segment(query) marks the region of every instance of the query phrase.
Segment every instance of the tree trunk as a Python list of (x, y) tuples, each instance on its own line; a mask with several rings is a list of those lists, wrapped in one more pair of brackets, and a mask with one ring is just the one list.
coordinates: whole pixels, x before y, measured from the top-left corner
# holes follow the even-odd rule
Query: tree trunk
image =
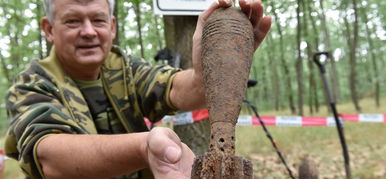
[(121, 46), (126, 50), (128, 51), (127, 47), (128, 47), (127, 41), (128, 41), (126, 37), (125, 36), (125, 31), (126, 33), (125, 27), (128, 27), (128, 24), (126, 18), (127, 18), (129, 9), (125, 6), (122, 4), (126, 1), (122, 2), (122, 0), (115, 2), (118, 3), (118, 10), (117, 15), (118, 13), (117, 21), (119, 21), (119, 25), (117, 29), (117, 38), (120, 38), (116, 41), (119, 41), (120, 46)]
[[(280, 109), (280, 98), (281, 94), (280, 87), (280, 80), (277, 68), (278, 66), (276, 59), (273, 55), (274, 53), (269, 52), (267, 53), (268, 57), (268, 61), (272, 72), (272, 80), (271, 78), (272, 83), (272, 87), (274, 95), (273, 94), (274, 100), (274, 106), (276, 111), (279, 111)], [(272, 45), (272, 36), (270, 32), (268, 35), (267, 44), (270, 50), (275, 51), (275, 47), (273, 46)]]
[(146, 57), (144, 55), (144, 49), (142, 33), (141, 15), (141, 6), (140, 8), (141, 1), (139, 0), (135, 0), (134, 3), (134, 8), (136, 16), (137, 28), (137, 32), (139, 35), (139, 41), (141, 56), (142, 58)]
[(116, 0), (115, 2), (113, 15), (116, 19), (116, 35), (114, 41), (113, 39), (113, 44), (119, 46), (120, 46), (120, 39), (119, 18), (120, 20), (119, 11), (119, 6), (120, 0)]
[(0, 63), (2, 67), (2, 71), (7, 80), (7, 84), (10, 84), (12, 81), (11, 76), (7, 67), (7, 65), (3, 56), (0, 50)]
[[(317, 85), (315, 77), (318, 71), (314, 71), (314, 67), (315, 65), (312, 60), (313, 56), (311, 45), (308, 45), (308, 54), (309, 58), (311, 58), (308, 63), (310, 76), (310, 82), (309, 80), (310, 86), (310, 102), (312, 106), (313, 104), (315, 108), (315, 112), (319, 112), (319, 108), (318, 91)], [(308, 16), (310, 20), (312, 26), (312, 30), (314, 39), (314, 51), (319, 51), (319, 44), (320, 42), (319, 37), (319, 33), (318, 29), (316, 25), (316, 22), (311, 12), (315, 12), (316, 11), (312, 11), (311, 4), (312, 0), (311, 1), (311, 2), (304, 3), (302, 4), (306, 7), (303, 7), (308, 10)], [(312, 110), (311, 107), (310, 105), (310, 110)], [(307, 25), (304, 26), (307, 27)]]
[(158, 26), (159, 26), (158, 19), (159, 18), (155, 15), (153, 15), (154, 21), (156, 28), (156, 32), (155, 32), (157, 35), (158, 48), (156, 49), (160, 50), (163, 49), (163, 45), (164, 46), (162, 41), (161, 36), (160, 30)]
[[(265, 101), (269, 103), (271, 102), (270, 99), (269, 89), (267, 83), (263, 83), (262, 85), (261, 83), (262, 88), (261, 97), (262, 101)], [(264, 63), (260, 68), (257, 69), (261, 72), (261, 81), (266, 82), (270, 81), (269, 80), (267, 76), (268, 76), (267, 73), (268, 70), (267, 67), (269, 65)], [(265, 62), (268, 63), (268, 60)]]
[(373, 40), (370, 35), (374, 33), (370, 30), (370, 28), (368, 24), (369, 21), (366, 13), (366, 9), (365, 8), (361, 8), (363, 12), (361, 13), (364, 21), (362, 22), (365, 24), (367, 37), (368, 42), (369, 46), (369, 52), (370, 52), (374, 76), (372, 78), (371, 82), (373, 83), (375, 90), (374, 101), (375, 99), (375, 104), (379, 109), (380, 105), (380, 83), (378, 79), (380, 77), (379, 75), (377, 61), (374, 50), (375, 47), (374, 46)]
[[(341, 94), (340, 93), (340, 86), (339, 73), (336, 67), (336, 63), (333, 55), (330, 56), (331, 62), (330, 61), (331, 67), (331, 72), (329, 69), (330, 80), (331, 78), (332, 84), (333, 84), (331, 88), (333, 92), (333, 95), (335, 95), (336, 100), (340, 99)], [(329, 34), (328, 28), (326, 22), (326, 18), (324, 8), (324, 0), (320, 0), (321, 15), (320, 13), (321, 26), (323, 31), (325, 45), (325, 49), (330, 52), (333, 53), (333, 49), (331, 49), (330, 35)]]
[[(304, 37), (307, 45), (306, 49), (307, 53), (307, 59), (308, 57), (307, 63), (309, 70), (308, 79), (309, 83), (308, 88), (307, 99), (310, 112), (312, 115), (314, 112), (314, 105), (313, 90), (315, 90), (314, 86), (315, 86), (313, 62), (312, 59), (313, 51), (311, 42), (311, 37), (309, 36), (308, 23), (307, 16), (303, 14), (303, 22), (302, 26), (304, 33)], [(306, 5), (310, 4), (304, 0), (302, 2), (303, 12), (304, 14), (308, 14), (311, 21), (312, 23), (311, 9)], [(317, 29), (316, 30), (313, 23), (312, 25), (314, 34), (318, 34)], [(318, 35), (313, 35), (316, 36)]]
[[(160, 30), (158, 26), (159, 26), (159, 19), (157, 15), (153, 14), (153, 19), (156, 31), (155, 32), (157, 36), (157, 41), (158, 43), (157, 50), (159, 50), (163, 49), (164, 46), (163, 43), (161, 36)], [(151, 3), (151, 7), (153, 13), (154, 11), (153, 1), (149, 2)]]
[[(192, 67), (192, 39), (194, 32), (197, 20), (197, 16), (164, 16), (165, 30), (165, 34), (167, 47), (173, 51), (181, 54), (181, 68), (186, 69)], [(183, 142), (187, 144), (192, 150), (196, 155), (200, 155), (206, 152), (209, 146), (210, 132), (210, 123), (207, 119), (200, 122), (192, 124), (179, 126), (175, 126), (174, 129)]]
[(42, 29), (40, 23), (39, 23), (42, 18), (42, 14), (43, 10), (42, 8), (42, 4), (40, 0), (37, 0), (35, 3), (37, 7), (35, 12), (36, 16), (36, 19), (38, 23), (38, 34), (39, 50), (39, 55), (40, 59), (43, 59), (45, 55), (43, 53), (43, 42), (44, 38), (42, 34)]
[(301, 54), (301, 32), (302, 34), (301, 28), (300, 9), (301, 4), (301, 0), (297, 0), (297, 51), (296, 70), (297, 75), (298, 93), (298, 115), (303, 116), (303, 93), (304, 89), (303, 84), (303, 64)]
[[(349, 59), (350, 69), (349, 84), (351, 95), (352, 100), (354, 104), (354, 106), (357, 112), (361, 111), (360, 105), (359, 107), (359, 102), (357, 90), (357, 77), (356, 66), (357, 64), (356, 59), (356, 55), (358, 39), (358, 32), (359, 28), (358, 21), (357, 7), (356, 0), (352, 0), (353, 7), (354, 13), (354, 21), (353, 34), (351, 36), (349, 45), (350, 47), (350, 61)], [(349, 24), (346, 16), (346, 23), (349, 28)]]
[(274, 1), (270, 1), (271, 4), (270, 4), (273, 10), (272, 12), (274, 15), (275, 20), (274, 21), (278, 30), (279, 35), (280, 39), (280, 56), (281, 66), (283, 71), (286, 87), (287, 88), (285, 91), (286, 98), (288, 98), (288, 102), (290, 110), (291, 110), (292, 114), (294, 114), (296, 113), (296, 109), (294, 100), (292, 83), (292, 79), (290, 75), (290, 71), (286, 60), (284, 57), (285, 52), (284, 45), (284, 40), (282, 30), (280, 23), (279, 18), (275, 10), (275, 6)]
[(23, 23), (20, 22), (20, 18), (18, 16), (18, 9), (16, 9), (18, 1), (14, 1), (12, 2), (16, 4), (12, 4), (12, 13), (8, 12), (10, 11), (7, 12), (6, 8), (3, 9), (5, 14), (11, 14), (11, 18), (8, 19), (10, 20), (14, 20), (14, 21), (6, 23), (6, 28), (7, 36), (9, 37), (10, 41), (10, 56), (11, 62), (14, 67), (14, 68), (19, 69), (21, 57), (20, 59), (20, 53), (16, 52), (16, 50), (15, 49), (20, 46), (19, 41), (19, 35), (21, 35), (20, 29), (16, 26)]

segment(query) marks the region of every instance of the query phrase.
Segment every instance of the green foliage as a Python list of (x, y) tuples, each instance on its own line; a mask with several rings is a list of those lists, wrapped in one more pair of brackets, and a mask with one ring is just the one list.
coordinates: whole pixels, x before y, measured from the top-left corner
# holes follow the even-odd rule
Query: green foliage
[(141, 21), (141, 30), (143, 38), (144, 50), (144, 59), (152, 62), (154, 57), (158, 50), (164, 48), (164, 39), (163, 24), (162, 17), (153, 14), (152, 7), (152, 0), (139, 1), (133, 0), (128, 1), (118, 1), (119, 5), (118, 13), (119, 13), (118, 19), (121, 26), (120, 39), (121, 43), (120, 45), (129, 53), (135, 56), (141, 56), (140, 51), (139, 40), (138, 25), (135, 19), (137, 15), (135, 9), (135, 3), (140, 3)]
[[(304, 155), (309, 155), (317, 164), (319, 172), (319, 178), (344, 178), (343, 158), (337, 132), (335, 127), (276, 127), (272, 126), (267, 128), (279, 146), (293, 172), (297, 174), (301, 159)], [(351, 166), (351, 170), (354, 178), (384, 178), (383, 168), (385, 167), (386, 157), (385, 158), (386, 146), (384, 137), (386, 134), (386, 123), (370, 123), (344, 122), (344, 128), (345, 136), (348, 148), (350, 152)], [(270, 143), (260, 126), (240, 126), (236, 128), (236, 151), (237, 155), (245, 157), (251, 160), (254, 164), (254, 175), (258, 175), (255, 178), (284, 178), (288, 176)], [(367, 98), (361, 101), (363, 105), (363, 110), (369, 113), (383, 113), (382, 108), (373, 108), (373, 99)], [(355, 113), (354, 106), (350, 103), (336, 105), (339, 112), (345, 114), (351, 114)], [(285, 116), (292, 115), (288, 109), (281, 111), (262, 111), (260, 116), (276, 116), (280, 115)], [(331, 116), (325, 107), (319, 113), (313, 114), (316, 116)], [(382, 98), (382, 104), (386, 103), (386, 98)], [(306, 111), (306, 116), (312, 115)]]
[[(275, 105), (275, 99), (279, 101), (279, 108), (283, 110), (289, 107), (288, 94), (292, 94), (296, 103), (297, 98), (296, 93), (297, 89), (295, 64), (296, 58), (296, 9), (297, 5), (295, 0), (287, 1), (263, 1), (268, 15), (274, 16), (273, 10), (278, 15), (277, 20), (273, 16), (273, 23), (269, 36), (257, 51), (254, 59), (250, 77), (259, 80), (259, 85), (248, 90), (248, 99), (254, 102), (263, 110), (272, 110)], [(320, 105), (324, 104), (324, 96), (318, 71), (314, 68), (313, 75), (308, 65), (312, 55), (308, 53), (304, 45), (307, 41), (313, 50), (327, 50), (335, 54), (336, 68), (339, 75), (339, 89), (340, 95), (337, 102), (346, 102), (350, 100), (349, 80), (349, 48), (347, 44), (348, 36), (343, 17), (347, 16), (351, 26), (353, 22), (351, 1), (313, 0), (304, 0), (304, 5), (301, 5), (301, 18), (303, 31), (307, 30), (307, 34), (301, 34), (303, 44), (302, 53), (304, 72), (304, 84), (305, 88), (304, 103), (311, 98), (309, 78), (314, 75), (317, 86), (316, 96), (319, 100)], [(39, 28), (38, 20), (43, 16), (41, 0), (0, 0), (0, 9), (0, 55), (0, 97), (3, 98), (12, 78), (23, 69), (33, 59), (47, 56), (47, 51), (44, 36)], [(386, 47), (384, 46), (386, 38), (386, 1), (366, 0), (358, 4), (360, 16), (367, 15), (372, 34), (370, 36), (373, 42), (373, 51), (377, 60), (379, 75), (375, 75), (371, 61), (367, 36), (363, 18), (359, 18), (359, 37), (357, 57), (358, 65), (357, 69), (358, 75), (357, 86), (360, 97), (374, 97), (374, 83), (378, 81), (381, 85), (381, 95), (386, 96), (386, 77), (383, 73), (386, 69)], [(144, 59), (153, 62), (153, 58), (157, 51), (165, 47), (163, 18), (152, 13), (152, 0), (117, 0), (120, 45), (129, 53), (135, 56), (140, 56), (140, 44), (135, 4), (139, 2), (142, 38), (144, 46)], [(321, 19), (325, 13), (330, 42), (328, 49)], [(288, 72), (284, 71), (283, 64), (280, 59), (280, 54), (284, 56)], [(291, 78), (292, 89), (288, 89), (286, 85), (286, 76)], [(279, 87), (275, 87), (274, 70), (277, 71)], [(0, 108), (0, 118), (5, 119), (5, 111)], [(282, 41), (281, 43), (278, 26), (282, 30)], [(322, 11), (320, 2), (323, 2), (324, 11)], [(311, 16), (314, 20), (315, 27), (313, 27)], [(315, 45), (319, 38), (319, 46)], [(279, 47), (283, 44), (283, 50)], [(278, 21), (280, 26), (275, 25)], [(0, 104), (4, 103), (2, 99)]]
[(5, 102), (4, 97), (5, 93), (3, 92), (7, 91), (8, 86), (6, 82), (5, 84), (4, 81), (0, 79), (0, 91), (3, 93), (0, 93), (0, 136), (3, 136), (5, 133), (6, 128), (7, 130), (8, 123), (6, 113), (5, 106)]
[[(290, 75), (293, 86), (292, 92), (295, 96), (297, 90), (295, 67), (297, 49), (296, 48), (296, 1), (275, 2), (269, 1), (264, 3), (269, 15), (274, 16), (272, 10), (277, 13), (283, 35), (284, 52), (280, 50), (280, 36), (276, 24), (276, 20), (273, 16), (273, 23), (270, 32), (272, 39), (266, 39), (260, 48), (255, 54), (254, 64), (251, 73), (251, 77), (259, 80), (259, 86), (248, 90), (248, 98), (256, 103), (262, 110), (273, 109), (274, 105), (274, 95), (280, 95), (281, 109), (288, 108), (288, 99), (285, 95), (285, 92), (292, 89), (285, 88), (285, 75)], [(349, 48), (347, 44), (348, 36), (343, 19), (343, 16), (347, 14), (350, 23), (353, 23), (351, 1), (334, 1), (324, 0), (324, 7), (326, 18), (327, 26), (331, 43), (328, 49), (326, 47), (326, 37), (322, 31), (321, 17), (322, 11), (320, 5), (321, 0), (303, 0), (307, 6), (309, 3), (311, 8), (306, 10), (301, 4), (301, 23), (306, 26), (302, 30), (303, 32), (301, 38), (303, 44), (308, 41), (311, 45), (313, 53), (315, 49), (331, 51), (334, 54), (340, 86), (339, 91), (341, 95), (338, 99), (338, 102), (349, 101), (351, 96), (349, 88)], [(381, 85), (381, 95), (386, 95), (385, 90), (385, 75), (381, 73), (375, 76), (372, 65), (364, 22), (361, 19), (359, 22), (360, 26), (357, 56), (358, 66), (356, 70), (358, 75), (357, 86), (360, 97), (374, 97), (374, 82), (379, 81)], [(382, 10), (386, 8), (385, 3), (378, 1), (372, 0), (370, 1), (361, 1), (359, 7), (366, 8), (366, 12), (362, 12), (369, 17), (369, 22), (374, 33), (370, 35), (374, 43), (374, 52), (379, 63), (379, 72), (384, 71), (386, 66), (384, 57), (385, 49), (384, 45), (386, 38), (384, 14)], [(304, 78), (303, 82), (306, 88), (304, 103), (310, 99), (308, 80), (310, 76), (310, 70), (307, 64), (312, 57), (304, 46), (302, 50), (302, 58), (304, 70)], [(280, 70), (280, 94), (275, 94), (275, 88), (272, 84), (273, 82), (274, 72), (270, 63), (276, 64)], [(318, 90), (317, 95), (322, 105), (325, 99), (322, 89), (319, 72), (314, 65), (314, 76), (317, 80)], [(286, 73), (280, 68), (284, 65), (279, 61), (280, 57), (280, 53), (283, 53), (290, 73)], [(309, 14), (315, 19), (316, 29), (313, 28)], [(317, 47), (314, 45), (316, 37), (320, 40)], [(305, 28), (308, 32), (308, 35), (305, 34)], [(333, 82), (329, 79), (330, 84)]]
[[(286, 112), (288, 116), (289, 101), (288, 94), (293, 94), (296, 103), (297, 98), (296, 93), (297, 89), (295, 64), (297, 51), (296, 50), (296, 12), (297, 2), (293, 0), (282, 1), (262, 0), (268, 14), (273, 16), (273, 10), (278, 14), (278, 21), (273, 17), (273, 23), (269, 36), (255, 54), (250, 75), (250, 78), (257, 79), (259, 83), (256, 87), (248, 89), (247, 98), (257, 105), (261, 111), (271, 111), (270, 115), (281, 114)], [(25, 68), (32, 59), (40, 58), (47, 55), (47, 46), (39, 26), (39, 19), (43, 16), (41, 0), (0, 0), (0, 63), (0, 107), (0, 135), (4, 135), (8, 125), (6, 115), (4, 97), (13, 77)], [(332, 0), (303, 0), (310, 8), (301, 5), (303, 30), (307, 30), (308, 34), (301, 34), (302, 45), (309, 41), (313, 50), (324, 50), (332, 52), (335, 58), (339, 81), (339, 103), (350, 103), (349, 73), (349, 57), (350, 49), (347, 42), (349, 35), (344, 20), (345, 15), (352, 29), (353, 20), (351, 0), (336, 1)], [(384, 113), (385, 100), (381, 101), (381, 108), (375, 108), (374, 102), (368, 100), (375, 96), (374, 84), (378, 81), (381, 85), (381, 95), (386, 97), (386, 45), (386, 1), (378, 0), (364, 0), (359, 2), (360, 16), (367, 15), (371, 32), (370, 36), (373, 42), (373, 49), (378, 65), (379, 75), (374, 74), (364, 18), (359, 19), (359, 30), (357, 60), (358, 64), (356, 71), (358, 75), (357, 86), (360, 97), (368, 99), (361, 102), (364, 106), (363, 113)], [(144, 59), (153, 62), (153, 58), (158, 50), (165, 47), (163, 17), (152, 14), (152, 0), (117, 0), (120, 45), (129, 53), (135, 56), (140, 56), (140, 44), (136, 12), (134, 8), (134, 3), (139, 3), (141, 22), (141, 29), (144, 48)], [(324, 155), (326, 152), (314, 146), (337, 146), (336, 141), (331, 135), (335, 130), (331, 128), (309, 128), (305, 129), (293, 128), (289, 129), (275, 128), (273, 134), (281, 143), (286, 151), (294, 149), (289, 155), (295, 160), (300, 154), (292, 155), (298, 151), (309, 151), (313, 155)], [(366, 138), (372, 138), (380, 144), (384, 143), (384, 125), (372, 124), (361, 125), (349, 124), (346, 129), (349, 142), (350, 150), (359, 155), (362, 149), (374, 148), (373, 144), (368, 144)], [(244, 155), (255, 153), (262, 153), (266, 154), (272, 151), (263, 135), (257, 137), (253, 133), (257, 128), (241, 127), (238, 133), (238, 138), (254, 140), (238, 140), (238, 146), (245, 146), (237, 150), (239, 154)], [(302, 53), (304, 72), (304, 84), (305, 88), (304, 103), (311, 98), (309, 79), (313, 74), (316, 81), (316, 95), (321, 106), (325, 103), (319, 72), (315, 67), (312, 75), (308, 63), (312, 56), (304, 46)], [(354, 168), (358, 169), (354, 175), (366, 178), (374, 178), (374, 175), (366, 174), (385, 160), (384, 155), (373, 151), (371, 155), (365, 156), (368, 162)], [(330, 43), (328, 49), (326, 35), (322, 33), (322, 16), (321, 1), (323, 3)], [(336, 160), (322, 159), (322, 163), (335, 167)], [(347, 109), (340, 105), (340, 113), (354, 113), (353, 109)], [(288, 89), (285, 84), (287, 76), (291, 78), (292, 89)], [(277, 71), (279, 88), (275, 87), (274, 72), (275, 67)], [(283, 71), (284, 64), (280, 60), (280, 54), (284, 56), (288, 72)], [(275, 99), (278, 99), (280, 111), (272, 111), (275, 106)], [(15, 178), (20, 175), (18, 170), (14, 176), (11, 172), (5, 178)], [(376, 150), (386, 151), (384, 145), (375, 145)], [(12, 161), (7, 170), (14, 170), (17, 164)], [(332, 153), (336, 153), (338, 147), (329, 147), (328, 150)], [(316, 29), (312, 26), (310, 14), (315, 19)], [(279, 27), (282, 32), (282, 44), (280, 40)], [(327, 170), (323, 170), (322, 174), (334, 172)], [(319, 45), (315, 47), (316, 39), (319, 39)], [(304, 111), (308, 112), (310, 108), (308, 106)], [(252, 134), (252, 138), (243, 136)], [(280, 22), (278, 27), (275, 23)], [(321, 115), (326, 116), (327, 112)], [(279, 47), (283, 45), (283, 50)], [(303, 141), (307, 141), (306, 145)]]

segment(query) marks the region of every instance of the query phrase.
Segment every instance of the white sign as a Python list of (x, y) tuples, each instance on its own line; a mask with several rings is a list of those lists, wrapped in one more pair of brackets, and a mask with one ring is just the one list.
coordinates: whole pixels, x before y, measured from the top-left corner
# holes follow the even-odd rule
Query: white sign
[(166, 15), (198, 15), (203, 11), (209, 7), (212, 3), (216, 1), (217, 0), (153, 0), (154, 12), (155, 14)]
[(359, 122), (384, 122), (384, 115), (382, 114), (359, 114)]
[(253, 121), (252, 116), (239, 116), (238, 118), (237, 125), (240, 126), (249, 126), (253, 124), (252, 121)]
[(300, 116), (277, 116), (276, 119), (276, 126), (302, 126), (302, 117)]
[[(336, 126), (336, 122), (334, 117), (328, 117), (327, 120), (327, 126)], [(344, 126), (344, 122), (342, 118), (340, 116), (338, 119), (340, 124), (341, 124), (342, 127), (344, 127), (343, 124)]]

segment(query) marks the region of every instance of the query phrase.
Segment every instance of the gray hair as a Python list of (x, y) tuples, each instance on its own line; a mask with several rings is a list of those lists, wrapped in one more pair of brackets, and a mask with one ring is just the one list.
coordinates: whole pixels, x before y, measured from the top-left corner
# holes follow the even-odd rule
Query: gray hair
[[(52, 22), (53, 22), (54, 14), (55, 5), (54, 1), (56, 0), (44, 0), (45, 14), (49, 21)], [(110, 17), (114, 16), (113, 15), (115, 4), (115, 0), (107, 0), (108, 6), (109, 4), (109, 9)]]

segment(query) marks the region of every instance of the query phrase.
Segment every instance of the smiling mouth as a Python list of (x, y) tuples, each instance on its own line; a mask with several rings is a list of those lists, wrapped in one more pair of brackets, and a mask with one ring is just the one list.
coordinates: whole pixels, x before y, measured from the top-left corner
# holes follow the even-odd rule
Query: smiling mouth
[(91, 46), (78, 46), (79, 49), (93, 49), (99, 47), (98, 45), (95, 45)]

